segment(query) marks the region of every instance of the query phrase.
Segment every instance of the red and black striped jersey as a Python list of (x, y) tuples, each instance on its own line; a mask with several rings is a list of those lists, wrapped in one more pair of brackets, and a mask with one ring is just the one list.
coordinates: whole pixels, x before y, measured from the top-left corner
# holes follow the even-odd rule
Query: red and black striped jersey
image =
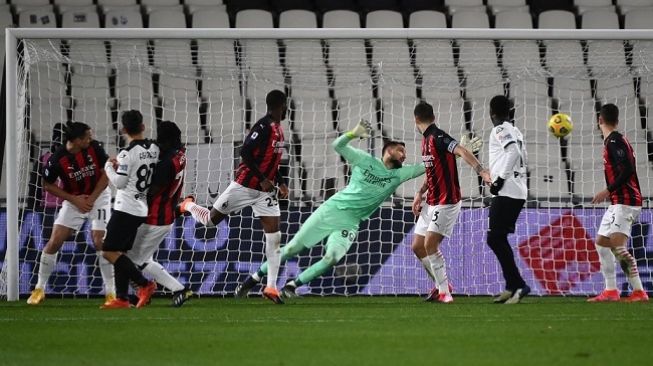
[(169, 225), (173, 223), (175, 218), (175, 208), (179, 200), (182, 193), (184, 181), (186, 162), (185, 148), (171, 149), (160, 155), (160, 160), (157, 164), (153, 175), (148, 198), (148, 215), (146, 220), (146, 224), (160, 226)]
[(455, 204), (461, 200), (461, 195), (456, 162), (456, 158), (453, 152), (458, 145), (457, 141), (434, 124), (431, 124), (423, 133), (424, 137), (422, 144), (422, 158), (425, 165), (427, 185), (428, 189), (427, 198), (427, 203), (432, 206), (436, 205), (451, 204)]
[(610, 192), (611, 204), (620, 204), (632, 206), (642, 206), (642, 198), (640, 186), (636, 170), (636, 160), (634, 151), (627, 138), (617, 131), (613, 131), (604, 141), (604, 145), (603, 158), (605, 167), (604, 172), (607, 187)]
[(90, 195), (93, 191), (104, 169), (108, 156), (100, 143), (96, 141), (92, 141), (89, 147), (73, 154), (66, 149), (65, 145), (58, 148), (55, 152), (48, 160), (41, 174), (44, 181), (52, 184), (56, 182), (57, 178), (61, 180), (63, 190), (68, 193), (74, 195)]
[(263, 180), (267, 179), (273, 182), (278, 181), (278, 172), (284, 146), (284, 136), (281, 124), (272, 120), (271, 116), (268, 114), (257, 122), (252, 128), (245, 140), (240, 153), (241, 157), (241, 162), (235, 174), (235, 182), (252, 189), (261, 190), (260, 184)]

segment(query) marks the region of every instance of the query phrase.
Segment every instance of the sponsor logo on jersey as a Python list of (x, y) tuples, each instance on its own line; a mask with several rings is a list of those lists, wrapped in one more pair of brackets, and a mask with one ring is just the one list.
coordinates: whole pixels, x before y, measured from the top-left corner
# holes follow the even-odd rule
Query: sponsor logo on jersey
[(379, 177), (373, 174), (370, 170), (366, 169), (363, 173), (364, 177), (365, 177), (364, 182), (372, 184), (377, 186), (383, 188), (391, 181), (391, 178), (387, 178)]

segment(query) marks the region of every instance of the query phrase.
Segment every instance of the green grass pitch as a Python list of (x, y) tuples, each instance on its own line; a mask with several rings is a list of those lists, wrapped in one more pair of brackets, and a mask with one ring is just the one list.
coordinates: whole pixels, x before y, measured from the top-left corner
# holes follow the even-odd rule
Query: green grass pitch
[(625, 303), (589, 304), (582, 298), (526, 298), (523, 303), (515, 306), (491, 304), (488, 297), (469, 298), (458, 296), (452, 305), (425, 303), (416, 297), (338, 297), (293, 299), (282, 306), (276, 306), (259, 297), (242, 300), (213, 298), (193, 299), (182, 308), (170, 308), (168, 299), (156, 298), (148, 308), (102, 311), (98, 309), (101, 299), (48, 299), (39, 307), (28, 307), (22, 299), (20, 303), (0, 302), (0, 365), (351, 365), (644, 365), (650, 362), (650, 344), (653, 332), (653, 307), (649, 304), (629, 304)]

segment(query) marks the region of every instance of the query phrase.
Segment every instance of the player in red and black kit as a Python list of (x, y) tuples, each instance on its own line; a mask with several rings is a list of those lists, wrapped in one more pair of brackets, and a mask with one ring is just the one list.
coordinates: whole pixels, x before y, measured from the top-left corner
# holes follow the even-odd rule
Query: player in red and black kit
[[(468, 164), (481, 176), (486, 183), (490, 184), (491, 180), (489, 172), (465, 146), (437, 127), (435, 123), (435, 117), (432, 106), (425, 102), (421, 102), (413, 109), (417, 128), (424, 136), (422, 144), (422, 158), (425, 165), (426, 177), (422, 188), (416, 193), (413, 203), (413, 213), (419, 217), (415, 227), (412, 249), (436, 285), (427, 299), (429, 301), (436, 300), (443, 303), (452, 303), (451, 288), (447, 278), (445, 261), (439, 247), (444, 237), (449, 237), (457, 220), (461, 206), (461, 197), (456, 160), (456, 156), (460, 156)], [(422, 196), (427, 192), (427, 205), (421, 208)], [(478, 151), (480, 145), (472, 148)]]
[(181, 131), (175, 123), (168, 121), (163, 121), (158, 125), (157, 134), (157, 143), (160, 149), (160, 159), (154, 171), (148, 195), (148, 215), (145, 223), (139, 227), (134, 241), (134, 247), (127, 252), (127, 256), (140, 268), (143, 274), (150, 277), (159, 284), (173, 292), (172, 306), (179, 307), (192, 296), (192, 292), (169, 274), (162, 265), (154, 260), (153, 255), (172, 228), (176, 215), (175, 210), (182, 193), (184, 181), (186, 162), (185, 148), (181, 141)]
[(189, 197), (183, 201), (179, 208), (181, 213), (188, 212), (199, 222), (207, 226), (215, 226), (231, 213), (248, 206), (252, 207), (254, 215), (260, 218), (266, 237), (265, 253), (269, 268), (266, 287), (263, 292), (264, 296), (278, 304), (283, 303), (276, 285), (280, 261), (280, 246), (281, 234), (279, 230), (280, 212), (276, 194), (275, 184), (279, 185), (279, 198), (288, 198), (288, 188), (279, 173), (279, 165), (285, 144), (281, 121), (285, 119), (287, 110), (287, 97), (282, 91), (274, 90), (266, 95), (267, 114), (254, 125), (245, 140), (241, 149), (241, 162), (235, 174), (235, 179), (218, 198), (210, 211), (194, 203), (194, 199)]
[(641, 301), (648, 301), (648, 295), (643, 289), (636, 262), (633, 256), (627, 251), (627, 243), (631, 233), (632, 224), (637, 220), (641, 211), (642, 197), (636, 170), (636, 160), (634, 151), (628, 140), (622, 134), (617, 131), (619, 112), (618, 107), (613, 104), (607, 104), (601, 107), (598, 121), (604, 140), (603, 158), (605, 169), (605, 177), (607, 188), (597, 193), (591, 203), (601, 203), (609, 198), (611, 203), (603, 217), (597, 234), (596, 247), (600, 259), (601, 269), (605, 282), (605, 289), (597, 296), (587, 300), (591, 302), (620, 301), (620, 294), (616, 282), (615, 257), (619, 262), (633, 290), (632, 294), (626, 300), (630, 302)]
[[(107, 188), (108, 180), (103, 167), (109, 157), (99, 142), (93, 140), (92, 132), (89, 126), (80, 122), (68, 122), (64, 129), (65, 140), (49, 159), (42, 171), (42, 183), (45, 191), (64, 200), (55, 220), (50, 238), (41, 254), (37, 285), (26, 303), (34, 305), (44, 301), (46, 285), (56, 263), (56, 255), (66, 239), (81, 228), (86, 220), (91, 220), (91, 228), (94, 245), (98, 253), (99, 265), (104, 283), (106, 300), (111, 302), (115, 297), (113, 266), (102, 257), (101, 253), (106, 227), (111, 211), (111, 193)], [(61, 182), (62, 188), (56, 184), (57, 179)]]

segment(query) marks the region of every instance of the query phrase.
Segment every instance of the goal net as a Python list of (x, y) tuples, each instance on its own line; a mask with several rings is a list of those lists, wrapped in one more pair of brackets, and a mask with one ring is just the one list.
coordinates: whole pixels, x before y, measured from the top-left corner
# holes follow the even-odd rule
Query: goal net
[[(314, 209), (348, 183), (349, 167), (330, 147), (332, 140), (364, 118), (374, 122), (373, 137), (353, 144), (379, 158), (385, 139), (405, 141), (409, 163), (421, 162), (421, 137), (414, 126), (413, 107), (422, 99), (434, 105), (438, 126), (457, 138), (464, 134), (481, 136), (486, 143), (478, 155), (481, 162), (488, 163), (487, 143), (490, 130), (489, 99), (501, 93), (514, 100), (514, 123), (523, 133), (528, 154), (529, 198), (510, 239), (520, 269), (536, 294), (592, 294), (604, 288), (594, 243), (598, 225), (607, 205), (590, 205), (592, 195), (604, 188), (602, 138), (596, 124), (597, 110), (603, 103), (614, 103), (620, 108), (620, 127), (634, 147), (645, 206), (629, 241), (646, 288), (650, 290), (653, 252), (651, 199), (653, 192), (651, 124), (647, 123), (648, 103), (653, 95), (653, 40), (595, 39), (587, 31), (577, 38), (548, 39), (535, 31), (531, 39), (512, 40), (512, 36), (491, 37), (479, 32), (458, 32), (455, 38), (392, 35), (381, 39), (371, 31), (343, 38), (343, 33), (320, 30), (312, 40), (298, 32), (277, 30), (257, 33), (206, 32), (202, 35), (186, 30), (158, 34), (150, 29), (146, 39), (128, 39), (98, 32), (91, 40), (49, 32), (50, 37), (18, 38), (17, 56), (17, 119), (7, 122), (17, 133), (15, 156), (6, 156), (8, 163), (18, 165), (18, 191), (5, 197), (19, 205), (18, 219), (2, 211), (0, 261), (11, 245), (18, 249), (19, 294), (28, 294), (36, 283), (40, 252), (47, 243), (60, 202), (42, 191), (38, 171), (58, 141), (52, 137), (61, 122), (80, 121), (88, 124), (111, 156), (124, 144), (119, 133), (119, 113), (134, 108), (144, 113), (147, 135), (154, 137), (158, 121), (171, 120), (180, 125), (188, 156), (185, 193), (195, 195), (199, 204), (210, 206), (229, 183), (239, 159), (239, 149), (249, 127), (265, 114), (265, 94), (274, 88), (288, 92), (290, 111), (283, 124), (287, 143), (281, 171), (290, 178), (290, 199), (282, 202), (282, 242), (288, 242)], [(361, 228), (349, 253), (332, 269), (300, 290), (309, 294), (380, 295), (425, 294), (432, 285), (410, 247), (415, 219), (409, 207), (422, 177), (403, 184)], [(176, 277), (202, 295), (227, 295), (264, 261), (264, 233), (248, 208), (211, 229), (203, 228), (190, 217), (180, 217), (156, 254), (156, 259)], [(471, 168), (458, 161), (464, 206), (453, 234), (442, 246), (454, 292), (475, 296), (501, 292), (504, 280), (495, 257), (485, 243), (489, 194)], [(48, 296), (101, 294), (103, 287), (88, 224), (65, 243), (47, 287)], [(284, 282), (320, 259), (325, 249), (320, 245), (283, 265), (279, 281)], [(565, 139), (554, 138), (545, 127), (550, 116), (558, 111), (571, 115), (575, 130)], [(18, 237), (5, 241), (7, 225), (18, 225)], [(618, 284), (627, 290), (627, 280), (619, 273)]]

